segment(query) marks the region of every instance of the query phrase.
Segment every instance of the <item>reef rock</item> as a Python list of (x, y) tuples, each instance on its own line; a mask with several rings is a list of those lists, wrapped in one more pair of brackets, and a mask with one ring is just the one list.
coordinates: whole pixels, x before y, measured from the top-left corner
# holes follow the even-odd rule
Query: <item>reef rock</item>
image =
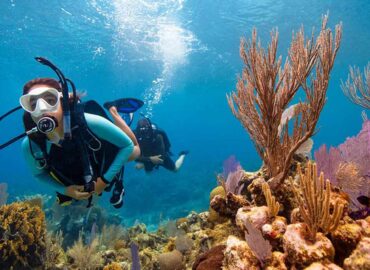
[(306, 270), (343, 270), (342, 268), (332, 263), (326, 263), (316, 262), (307, 267), (303, 269)]
[(365, 219), (356, 220), (356, 223), (361, 226), (362, 230), (362, 235), (366, 237), (370, 237), (370, 216)]
[(287, 221), (285, 217), (276, 216), (271, 224), (266, 224), (262, 226), (262, 232), (264, 236), (270, 240), (281, 239), (285, 232), (287, 227)]
[(159, 255), (158, 258), (159, 265), (161, 270), (183, 270), (184, 268), (184, 266), (182, 260), (182, 256), (181, 252), (180, 252), (176, 250), (170, 252), (164, 253)]
[(258, 260), (253, 253), (246, 242), (239, 239), (232, 235), (228, 237), (227, 242), (226, 248), (224, 254), (223, 266), (222, 270), (257, 270), (261, 269), (260, 264)]
[(245, 229), (245, 220), (247, 220), (254, 225), (257, 229), (261, 229), (264, 224), (268, 223), (269, 218), (268, 211), (269, 211), (267, 206), (263, 206), (259, 207), (254, 207), (250, 208), (248, 207), (244, 207), (239, 209), (236, 215), (236, 223), (239, 228), (244, 231)]
[(192, 270), (221, 270), (224, 257), (224, 251), (226, 247), (225, 245), (220, 245), (212, 248), (206, 252), (198, 256), (195, 261), (193, 265)]
[(283, 253), (276, 251), (272, 253), (272, 257), (264, 269), (267, 270), (288, 270), (287, 266), (285, 265), (286, 255)]
[(225, 217), (234, 218), (239, 208), (246, 207), (244, 206), (249, 206), (250, 204), (243, 195), (236, 195), (230, 192), (228, 192), (225, 198), (220, 195), (216, 195), (211, 201), (210, 205), (212, 209), (213, 209), (222, 216)]
[(287, 254), (287, 258), (290, 264), (300, 267), (307, 266), (314, 262), (322, 261), (323, 260), (328, 259), (332, 261), (334, 258), (334, 248), (332, 244), (329, 239), (325, 237), (322, 233), (317, 233), (315, 242), (307, 241), (308, 231), (307, 225), (302, 223), (292, 224), (287, 226), (287, 229), (283, 237), (283, 247), (286, 254)]
[(335, 255), (336, 259), (341, 265), (345, 258), (347, 258), (356, 247), (361, 238), (362, 234), (362, 230), (361, 226), (355, 223), (350, 224), (346, 223), (348, 224), (339, 225), (335, 231), (331, 233), (331, 238), (332, 242), (335, 247)]
[(347, 270), (369, 270), (370, 268), (370, 238), (366, 237), (364, 237), (358, 244), (356, 248), (352, 253), (350, 257), (344, 260), (344, 269)]

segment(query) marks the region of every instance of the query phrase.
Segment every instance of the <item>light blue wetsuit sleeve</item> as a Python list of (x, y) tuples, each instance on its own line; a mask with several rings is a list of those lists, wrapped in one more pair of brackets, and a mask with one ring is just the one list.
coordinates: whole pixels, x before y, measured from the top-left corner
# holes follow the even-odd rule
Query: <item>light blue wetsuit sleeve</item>
[(102, 139), (111, 143), (119, 148), (119, 150), (115, 158), (112, 163), (103, 176), (104, 179), (110, 182), (119, 173), (121, 169), (128, 160), (133, 151), (134, 147), (133, 143), (129, 137), (119, 128), (114, 124), (103, 117), (97, 115), (85, 113), (85, 117), (87, 124), (89, 128), (98, 138)]
[[(22, 150), (27, 164), (30, 169), (33, 176), (38, 180), (42, 182), (52, 186), (53, 188), (54, 189), (60, 193), (64, 193), (65, 189), (65, 187), (50, 176), (47, 171), (39, 167), (40, 166), (38, 161), (32, 156), (31, 150), (29, 144), (29, 139), (27, 136), (22, 142)], [(33, 151), (36, 156), (42, 157), (42, 152), (41, 150), (36, 144), (32, 143), (32, 147)]]

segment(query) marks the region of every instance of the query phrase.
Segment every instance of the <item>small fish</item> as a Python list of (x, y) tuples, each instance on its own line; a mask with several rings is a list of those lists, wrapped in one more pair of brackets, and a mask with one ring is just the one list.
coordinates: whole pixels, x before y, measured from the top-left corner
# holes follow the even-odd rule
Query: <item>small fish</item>
[(362, 195), (358, 197), (357, 198), (358, 202), (363, 205), (369, 207), (370, 207), (370, 198), (367, 196)]

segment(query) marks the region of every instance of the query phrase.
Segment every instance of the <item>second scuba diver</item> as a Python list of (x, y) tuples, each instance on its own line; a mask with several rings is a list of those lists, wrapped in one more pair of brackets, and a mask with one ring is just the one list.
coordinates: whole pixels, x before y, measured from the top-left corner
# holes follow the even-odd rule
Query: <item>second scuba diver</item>
[(180, 151), (178, 158), (175, 162), (171, 159), (170, 143), (166, 133), (151, 122), (149, 118), (144, 117), (138, 121), (136, 129), (134, 131), (135, 134), (140, 147), (141, 154), (139, 158), (136, 159), (137, 162), (136, 167), (138, 170), (144, 168), (146, 172), (151, 172), (155, 168), (162, 166), (168, 170), (175, 172), (177, 172), (181, 167), (185, 158), (189, 151)]
[(125, 163), (138, 157), (140, 152), (136, 139), (130, 129), (118, 114), (114, 106), (109, 109), (118, 127), (107, 119), (102, 116), (73, 108), (71, 112), (70, 126), (71, 130), (71, 138), (67, 140), (63, 131), (65, 125), (62, 102), (67, 99), (69, 106), (73, 104), (72, 99), (77, 99), (75, 91), (73, 95), (63, 96), (63, 84), (51, 78), (39, 78), (30, 81), (24, 85), (23, 92), (20, 102), (24, 110), (23, 121), (26, 131), (34, 129), (36, 125), (40, 128), (51, 128), (45, 132), (38, 132), (31, 134), (23, 140), (22, 147), (26, 160), (34, 176), (39, 179), (54, 184), (59, 202), (63, 204), (69, 203), (73, 199), (80, 200), (89, 199), (90, 206), (93, 193), (99, 195), (106, 189), (114, 188), (110, 201), (114, 207), (118, 208), (122, 207), (122, 197), (124, 193), (122, 181), (123, 168)]

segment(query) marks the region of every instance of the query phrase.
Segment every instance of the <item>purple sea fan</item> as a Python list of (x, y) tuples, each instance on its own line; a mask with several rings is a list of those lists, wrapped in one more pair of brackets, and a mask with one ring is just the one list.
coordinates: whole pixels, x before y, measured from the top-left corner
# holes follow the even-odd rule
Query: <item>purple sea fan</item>
[(349, 138), (347, 138), (345, 142), (338, 147), (345, 162), (353, 162), (357, 164), (359, 168), (361, 175), (370, 177), (370, 120), (365, 120), (362, 126), (360, 133), (356, 136)]
[(240, 167), (240, 163), (239, 162), (234, 155), (231, 155), (230, 157), (226, 159), (223, 163), (223, 171), (222, 176), (223, 178), (227, 178), (230, 173), (236, 171)]
[(338, 185), (338, 182), (336, 178), (336, 173), (342, 160), (342, 157), (339, 149), (331, 146), (328, 152), (325, 144), (324, 143), (317, 151), (315, 151), (314, 155), (317, 166), (317, 170), (320, 174), (320, 172), (324, 172), (324, 174), (325, 178), (330, 180), (332, 184), (337, 185)]
[(348, 193), (351, 198), (352, 202), (356, 202), (356, 197), (362, 194), (363, 195), (369, 196), (370, 168), (370, 120), (365, 120), (358, 135), (350, 138), (347, 138), (345, 142), (338, 146), (337, 148), (331, 147), (328, 153), (325, 145), (315, 152), (315, 156), (318, 172), (324, 172), (325, 178), (329, 179), (333, 184), (342, 187), (345, 192)]
[(256, 228), (249, 220), (245, 219), (244, 224), (246, 229), (245, 234), (245, 239), (248, 245), (255, 255), (260, 262), (261, 266), (264, 267), (265, 262), (272, 257), (272, 247), (268, 240), (265, 239), (262, 234), (261, 231)]
[(227, 177), (225, 184), (225, 189), (226, 193), (230, 192), (235, 194), (240, 195), (243, 186), (240, 181), (243, 179), (245, 173), (240, 164), (236, 171), (230, 172)]

